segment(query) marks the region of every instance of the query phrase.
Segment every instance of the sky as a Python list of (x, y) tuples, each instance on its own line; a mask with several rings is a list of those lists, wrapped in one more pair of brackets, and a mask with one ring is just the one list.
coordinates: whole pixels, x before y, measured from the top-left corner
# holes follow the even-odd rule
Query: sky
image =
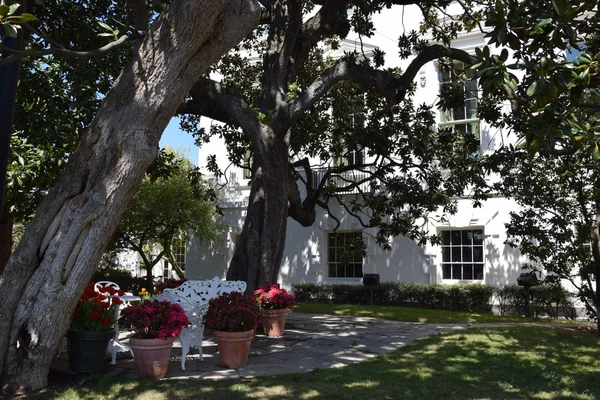
[(194, 145), (194, 140), (191, 134), (182, 131), (179, 127), (179, 118), (175, 117), (171, 119), (169, 124), (165, 130), (159, 143), (161, 148), (168, 146), (174, 149), (183, 149), (189, 159), (196, 165), (198, 164), (198, 148)]

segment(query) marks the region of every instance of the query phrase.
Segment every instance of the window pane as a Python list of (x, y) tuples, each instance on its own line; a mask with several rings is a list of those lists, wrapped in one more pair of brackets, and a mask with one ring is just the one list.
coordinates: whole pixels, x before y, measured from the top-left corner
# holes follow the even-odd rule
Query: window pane
[(450, 231), (442, 231), (442, 244), (445, 245), (450, 245)]
[(472, 280), (473, 278), (473, 265), (471, 264), (464, 264), (463, 267), (463, 279), (466, 280)]
[(347, 264), (345, 267), (345, 277), (354, 277), (354, 264)]
[(479, 280), (483, 280), (484, 278), (483, 268), (483, 264), (475, 264), (474, 267), (474, 279)]
[(328, 266), (329, 272), (329, 277), (336, 277), (336, 264), (329, 264), (329, 268)]
[(355, 264), (355, 267), (354, 276), (359, 278), (363, 277), (362, 268), (362, 264)]
[(460, 245), (461, 243), (461, 231), (451, 231), (451, 244), (454, 245)]
[(462, 261), (465, 262), (471, 262), (473, 261), (472, 256), (472, 247), (463, 247), (462, 250)]
[(452, 262), (461, 262), (461, 248), (459, 247), (452, 247)]
[(476, 245), (483, 245), (483, 231), (481, 230), (474, 230), (473, 233), (473, 244)]
[(450, 262), (450, 247), (449, 247), (445, 246), (447, 247), (442, 247), (442, 262)]
[(459, 265), (452, 265), (452, 279), (462, 279), (462, 273), (461, 275), (462, 267), (459, 263)]
[(336, 264), (336, 276), (339, 277), (345, 277), (345, 265), (343, 264)]
[(328, 245), (329, 248), (334, 248), (336, 243), (335, 238), (335, 234), (333, 233), (331, 233), (327, 236), (329, 236)]
[(462, 233), (462, 244), (465, 245), (470, 245), (472, 244), (472, 240), (473, 234), (471, 230), (463, 230)]
[(339, 234), (336, 234), (336, 247), (340, 248), (344, 248), (345, 246), (345, 235), (341, 233), (337, 233)]
[(473, 261), (476, 262), (483, 262), (483, 247), (481, 246), (474, 246), (473, 249)]
[(443, 279), (451, 279), (451, 265), (449, 264), (444, 264), (442, 265), (443, 275)]
[(335, 248), (329, 248), (328, 250), (327, 261), (330, 262), (336, 262), (336, 252)]

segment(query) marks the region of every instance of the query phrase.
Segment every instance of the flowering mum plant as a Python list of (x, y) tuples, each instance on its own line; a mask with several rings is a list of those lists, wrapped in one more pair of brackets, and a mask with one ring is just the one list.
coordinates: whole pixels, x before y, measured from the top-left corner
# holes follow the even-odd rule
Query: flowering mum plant
[(90, 282), (85, 289), (75, 309), (70, 325), (70, 329), (86, 331), (110, 331), (116, 321), (116, 312), (115, 308), (123, 303), (117, 295), (123, 295), (124, 293), (108, 286), (100, 287), (98, 293), (94, 289), (94, 282)]
[(180, 335), (182, 329), (191, 324), (181, 307), (168, 301), (156, 301), (144, 300), (142, 304), (124, 308), (119, 319), (119, 326), (124, 329), (133, 331), (136, 338), (157, 339), (155, 338), (164, 339), (168, 337), (176, 337)]
[(279, 309), (284, 309), (293, 306), (295, 302), (295, 295), (289, 293), (284, 289), (280, 288), (280, 284), (270, 284), (266, 287), (261, 287), (253, 292), (262, 310)]
[(260, 312), (258, 304), (255, 297), (247, 296), (240, 292), (232, 292), (223, 294), (210, 300), (208, 310), (205, 315), (205, 321), (207, 326), (215, 330), (227, 332), (244, 332), (252, 329), (256, 329), (260, 320)]
[(188, 280), (185, 278), (181, 279), (177, 280), (179, 279), (168, 278), (163, 281), (160, 281), (156, 283), (154, 290), (154, 294), (161, 294), (165, 288), (176, 288)]

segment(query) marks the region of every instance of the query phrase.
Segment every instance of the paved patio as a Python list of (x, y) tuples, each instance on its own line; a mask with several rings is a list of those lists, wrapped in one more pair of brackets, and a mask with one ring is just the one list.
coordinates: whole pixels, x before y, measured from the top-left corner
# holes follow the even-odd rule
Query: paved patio
[[(339, 367), (359, 362), (385, 352), (389, 352), (409, 343), (418, 338), (446, 331), (465, 328), (466, 324), (429, 324), (393, 321), (371, 318), (299, 313), (289, 313), (287, 319), (285, 335), (278, 338), (269, 338), (259, 334), (252, 345), (247, 365), (243, 368), (233, 369), (220, 365), (216, 342), (210, 330), (206, 329), (203, 345), (204, 359), (200, 361), (197, 353), (193, 349), (193, 355), (188, 355), (185, 372), (180, 369), (181, 354), (179, 341), (176, 341), (172, 351), (167, 379), (216, 379), (235, 378), (290, 373), (300, 373), (327, 368)], [(102, 372), (103, 375), (136, 378), (135, 365), (130, 353), (119, 353), (116, 365), (107, 364)], [(69, 372), (66, 354), (62, 354), (52, 366), (54, 373), (76, 375)]]

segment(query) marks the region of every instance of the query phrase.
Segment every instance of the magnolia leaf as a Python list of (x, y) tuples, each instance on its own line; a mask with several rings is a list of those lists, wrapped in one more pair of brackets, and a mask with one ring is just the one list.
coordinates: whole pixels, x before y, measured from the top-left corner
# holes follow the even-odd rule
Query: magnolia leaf
[(537, 91), (538, 87), (538, 82), (536, 81), (534, 81), (528, 88), (526, 92), (527, 96), (530, 97), (534, 96)]
[(598, 145), (597, 141), (594, 146), (594, 149), (592, 155), (595, 161), (600, 161), (600, 150), (598, 146)]
[(9, 6), (9, 10), (8, 15), (15, 13), (20, 6), (20, 4), (18, 3), (14, 3)]
[(7, 22), (2, 25), (3, 26), (6, 33), (9, 37), (16, 38), (17, 36), (17, 31), (15, 27), (11, 24)]
[(103, 22), (99, 21), (98, 20), (98, 24), (103, 28), (108, 31), (113, 32), (113, 29), (107, 24)]
[(7, 5), (3, 4), (0, 4), (0, 17), (4, 17), (5, 16), (9, 13), (10, 9)]

